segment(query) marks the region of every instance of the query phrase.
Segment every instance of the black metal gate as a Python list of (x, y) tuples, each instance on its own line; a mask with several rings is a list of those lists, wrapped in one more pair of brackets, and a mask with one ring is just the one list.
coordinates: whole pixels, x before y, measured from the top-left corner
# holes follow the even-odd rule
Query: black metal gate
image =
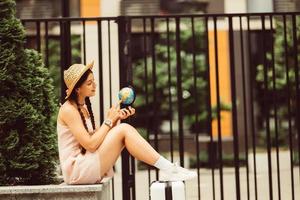
[[(100, 121), (103, 122), (105, 102), (103, 85), (107, 84), (110, 106), (112, 101), (113, 69), (113, 55), (115, 51), (110, 44), (118, 39), (119, 69), (120, 87), (130, 85), (134, 87), (137, 93), (136, 108), (138, 113), (130, 121), (157, 150), (172, 161), (178, 160), (180, 164), (197, 171), (198, 179), (191, 183), (187, 183), (187, 199), (300, 199), (300, 179), (299, 156), (300, 152), (299, 89), (299, 69), (298, 58), (300, 13), (261, 13), (259, 14), (235, 14), (160, 16), (139, 16), (108, 18), (72, 18), (21, 20), (27, 29), (28, 44), (43, 53), (47, 66), (61, 66), (61, 71), (74, 62), (86, 62), (86, 36), (93, 33), (87, 31), (86, 24), (93, 24), (96, 31), (97, 38), (99, 67)], [(123, 199), (148, 199), (150, 182), (159, 178), (159, 172), (151, 167), (135, 161), (125, 151), (122, 156), (122, 183)], [(59, 45), (59, 59), (52, 58), (54, 51), (48, 46), (52, 39), (52, 45)], [(107, 59), (109, 83), (105, 83), (104, 59)], [(111, 35), (114, 25), (117, 30), (117, 37)], [(140, 190), (141, 186), (146, 189), (140, 194)], [(72, 31), (75, 25), (79, 30)], [(111, 198), (116, 199), (114, 191)], [(64, 87), (59, 94), (63, 95)], [(71, 51), (77, 48), (78, 52)]]

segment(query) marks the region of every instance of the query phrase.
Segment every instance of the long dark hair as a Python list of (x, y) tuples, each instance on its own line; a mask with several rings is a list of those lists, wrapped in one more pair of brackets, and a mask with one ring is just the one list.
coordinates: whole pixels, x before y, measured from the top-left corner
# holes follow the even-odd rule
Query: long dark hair
[[(78, 103), (78, 98), (76, 93), (76, 89), (80, 87), (87, 79), (90, 73), (91, 75), (92, 71), (89, 69), (83, 74), (74, 87), (74, 88), (71, 94), (68, 98), (67, 100), (71, 100), (75, 102), (77, 106), (78, 112), (79, 112), (84, 126), (89, 133), (87, 125), (86, 120), (80, 108), (79, 101)], [(89, 97), (86, 97), (85, 99), (85, 103), (87, 106), (88, 111), (91, 119), (93, 130), (94, 133), (95, 129), (95, 122), (93, 113), (91, 103)], [(84, 154), (85, 154), (86, 150), (81, 145), (81, 153)]]

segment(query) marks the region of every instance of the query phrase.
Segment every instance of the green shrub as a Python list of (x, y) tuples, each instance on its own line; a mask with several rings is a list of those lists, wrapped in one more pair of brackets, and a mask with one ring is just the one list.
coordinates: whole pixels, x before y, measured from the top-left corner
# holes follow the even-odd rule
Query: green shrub
[(56, 136), (53, 115), (56, 111), (54, 100), (52, 81), (47, 70), (44, 65), (40, 54), (33, 50), (24, 49), (24, 45), (25, 33), (20, 21), (15, 18), (15, 2), (11, 0), (4, 0), (0, 2), (0, 91), (1, 95), (0, 102), (0, 185), (23, 184), (44, 184), (56, 182), (56, 165), (57, 157)]

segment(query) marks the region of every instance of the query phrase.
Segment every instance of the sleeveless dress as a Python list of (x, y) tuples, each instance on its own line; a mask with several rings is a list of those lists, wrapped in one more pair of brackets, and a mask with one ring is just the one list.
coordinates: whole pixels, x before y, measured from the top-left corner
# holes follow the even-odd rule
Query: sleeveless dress
[[(92, 184), (101, 182), (102, 179), (100, 171), (100, 160), (99, 155), (96, 150), (94, 153), (88, 151), (87, 150), (85, 154), (81, 154), (80, 144), (76, 139), (68, 127), (57, 122), (58, 145), (60, 164), (63, 176), (65, 183), (70, 184)], [(91, 120), (90, 118), (86, 120), (88, 130), (93, 130)], [(112, 173), (110, 170), (110, 177)]]

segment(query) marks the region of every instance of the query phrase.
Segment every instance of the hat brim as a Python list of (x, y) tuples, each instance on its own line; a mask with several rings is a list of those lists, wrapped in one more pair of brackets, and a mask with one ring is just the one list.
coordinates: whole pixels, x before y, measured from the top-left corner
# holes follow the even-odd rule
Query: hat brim
[(84, 70), (82, 70), (80, 76), (77, 77), (77, 78), (73, 83), (67, 90), (67, 94), (65, 98), (66, 99), (68, 99), (72, 93), (73, 90), (76, 84), (82, 76), (87, 70), (92, 69), (94, 65), (94, 61), (92, 61), (92, 62), (86, 65), (85, 66)]

